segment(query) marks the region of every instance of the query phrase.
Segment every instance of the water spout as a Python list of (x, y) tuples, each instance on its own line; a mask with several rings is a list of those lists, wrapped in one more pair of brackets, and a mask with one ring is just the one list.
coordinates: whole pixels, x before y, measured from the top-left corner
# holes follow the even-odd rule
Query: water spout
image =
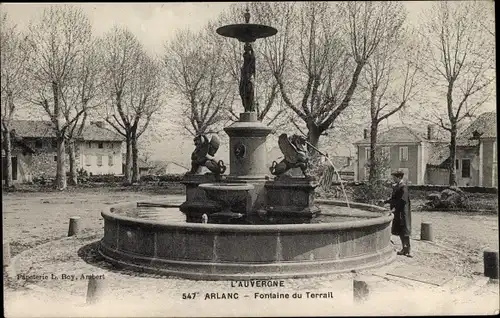
[(308, 142), (306, 140), (306, 142), (308, 145), (309, 146), (316, 151), (321, 155), (327, 159), (330, 164), (333, 168), (337, 176), (340, 181), (342, 190), (345, 198), (346, 203), (348, 208), (350, 208), (349, 200), (348, 200), (343, 182), (335, 166), (331, 160), (328, 155), (325, 154), (318, 149), (314, 146)]

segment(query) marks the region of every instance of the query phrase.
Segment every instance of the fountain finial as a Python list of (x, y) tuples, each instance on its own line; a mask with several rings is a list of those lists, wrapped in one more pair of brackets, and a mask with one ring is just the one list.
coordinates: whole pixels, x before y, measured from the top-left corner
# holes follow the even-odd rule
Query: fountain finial
[(248, 6), (247, 5), (246, 12), (244, 15), (245, 21), (247, 23), (249, 23), (250, 19), (250, 15)]

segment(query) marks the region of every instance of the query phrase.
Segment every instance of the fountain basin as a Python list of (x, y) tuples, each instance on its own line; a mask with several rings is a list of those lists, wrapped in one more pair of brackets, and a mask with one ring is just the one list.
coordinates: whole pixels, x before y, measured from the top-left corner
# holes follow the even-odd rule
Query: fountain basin
[[(305, 277), (330, 274), (381, 266), (393, 260), (395, 255), (390, 239), (390, 223), (393, 217), (383, 208), (362, 204), (351, 203), (351, 207), (366, 211), (366, 219), (330, 223), (310, 224), (238, 225), (230, 224), (206, 224), (157, 221), (130, 217), (115, 212), (121, 208), (135, 205), (130, 203), (114, 206), (111, 211), (103, 211), (104, 225), (104, 237), (101, 242), (99, 252), (108, 262), (138, 270), (193, 279), (210, 280), (255, 279)], [(344, 202), (323, 200), (318, 203), (332, 208), (346, 206)]]
[(242, 191), (248, 191), (254, 189), (254, 187), (252, 184), (242, 183), (209, 183), (205, 184), (201, 184), (199, 187), (207, 192), (207, 191), (211, 193), (231, 193), (231, 195), (236, 195), (241, 194)]

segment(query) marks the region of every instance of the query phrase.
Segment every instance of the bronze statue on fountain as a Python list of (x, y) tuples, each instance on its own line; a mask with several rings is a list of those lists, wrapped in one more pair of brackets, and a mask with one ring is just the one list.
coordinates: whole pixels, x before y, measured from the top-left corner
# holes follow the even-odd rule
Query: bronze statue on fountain
[(289, 170), (293, 168), (300, 168), (305, 178), (310, 177), (307, 171), (309, 167), (309, 158), (306, 139), (303, 137), (295, 134), (291, 136), (287, 136), (287, 134), (281, 134), (278, 141), (279, 147), (285, 158), (280, 162), (273, 161), (272, 165), (270, 169), (271, 174), (279, 177), (286, 173)]
[(243, 56), (244, 60), (243, 65), (241, 69), (241, 74), (240, 78), (239, 91), (242, 102), (245, 112), (255, 112), (254, 95), (254, 88), (255, 66), (255, 57), (253, 49), (250, 43), (246, 42), (244, 46), (244, 52)]
[(216, 161), (213, 157), (217, 151), (220, 145), (220, 142), (216, 135), (215, 135), (209, 140), (207, 136), (202, 134), (195, 137), (194, 140), (195, 149), (191, 156), (191, 169), (187, 174), (199, 174), (203, 166), (207, 167), (210, 172), (216, 175), (221, 175), (225, 172), (226, 168), (222, 160)]

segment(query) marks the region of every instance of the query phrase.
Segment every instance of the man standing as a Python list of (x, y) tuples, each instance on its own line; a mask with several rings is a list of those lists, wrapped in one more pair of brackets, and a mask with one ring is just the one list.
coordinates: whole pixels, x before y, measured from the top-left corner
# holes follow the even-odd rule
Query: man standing
[(383, 202), (385, 204), (390, 203), (390, 210), (394, 209), (394, 220), (393, 218), (391, 233), (400, 237), (403, 246), (402, 250), (397, 253), (399, 255), (404, 255), (408, 257), (412, 257), (410, 253), (411, 218), (410, 201), (408, 189), (407, 185), (403, 181), (404, 172), (400, 171), (396, 171), (391, 174), (394, 182), (391, 198)]

